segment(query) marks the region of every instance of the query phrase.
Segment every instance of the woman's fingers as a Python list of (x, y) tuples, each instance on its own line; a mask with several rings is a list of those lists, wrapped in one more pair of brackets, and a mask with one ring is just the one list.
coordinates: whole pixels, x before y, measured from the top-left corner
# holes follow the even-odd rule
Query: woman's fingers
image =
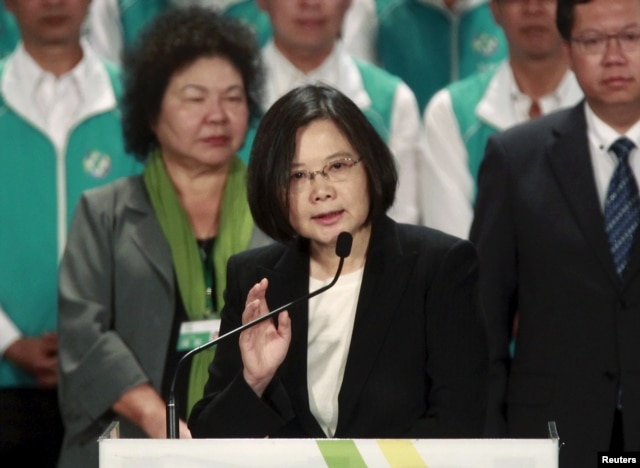
[(264, 277), (260, 282), (256, 283), (249, 291), (246, 302), (247, 304), (257, 299), (265, 300), (265, 296), (268, 285), (268, 280)]

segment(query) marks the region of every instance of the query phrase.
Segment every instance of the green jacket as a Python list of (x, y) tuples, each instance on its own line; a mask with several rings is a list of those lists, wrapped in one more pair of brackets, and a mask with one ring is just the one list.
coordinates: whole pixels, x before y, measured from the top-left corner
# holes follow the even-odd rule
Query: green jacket
[(420, 0), (377, 0), (379, 25), (377, 43), (378, 58), (382, 67), (404, 80), (415, 93), (420, 109), (424, 109), (429, 100), (435, 92), (452, 82), (476, 72), (485, 70), (489, 66), (502, 60), (507, 54), (507, 44), (502, 30), (494, 21), (488, 2), (478, 1), (476, 5), (455, 15), (444, 9)]

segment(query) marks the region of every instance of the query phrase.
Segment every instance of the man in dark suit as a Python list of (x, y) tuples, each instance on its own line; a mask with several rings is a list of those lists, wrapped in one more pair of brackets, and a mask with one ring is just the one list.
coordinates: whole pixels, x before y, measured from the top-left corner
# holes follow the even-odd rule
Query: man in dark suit
[[(640, 204), (637, 186), (640, 168), (640, 0), (558, 0), (557, 21), (572, 68), (586, 97), (584, 103), (505, 131), (490, 138), (481, 170), (471, 238), (479, 250), (481, 299), (488, 317), (491, 343), (490, 436), (547, 437), (547, 421), (556, 421), (562, 445), (560, 452), (560, 467), (596, 467), (598, 450), (640, 450), (640, 223)], [(519, 318), (513, 357), (508, 351), (513, 320), (517, 310)]]

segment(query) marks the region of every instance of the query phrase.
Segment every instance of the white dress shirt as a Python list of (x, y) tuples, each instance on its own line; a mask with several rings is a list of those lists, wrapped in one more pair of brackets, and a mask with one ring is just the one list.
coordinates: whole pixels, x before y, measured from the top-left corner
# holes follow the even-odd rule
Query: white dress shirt
[[(423, 209), (422, 218), (428, 226), (434, 227), (462, 238), (468, 238), (473, 216), (473, 206), (475, 198), (476, 184), (469, 169), (469, 157), (465, 143), (466, 135), (462, 135), (457, 119), (454, 113), (450, 92), (446, 88), (436, 93), (426, 108), (424, 115), (424, 123), (426, 131), (426, 152), (425, 165), (421, 167), (419, 177), (423, 191), (420, 205)], [(487, 124), (499, 131), (529, 120), (528, 112), (531, 105), (531, 99), (519, 90), (509, 63), (505, 60), (501, 64), (489, 83), (484, 95), (475, 108), (475, 113), (479, 122)], [(543, 114), (576, 104), (582, 99), (583, 94), (572, 72), (568, 71), (556, 90), (540, 99), (538, 103)]]
[[(338, 398), (344, 375), (351, 339), (357, 306), (357, 301), (363, 277), (364, 268), (341, 276), (333, 288), (309, 300), (309, 308), (307, 380), (309, 395), (310, 410), (328, 437), (334, 437), (338, 421)], [(310, 278), (310, 292), (326, 285), (334, 278), (324, 281)]]
[(585, 102), (585, 111), (591, 160), (594, 173), (596, 187), (601, 207), (603, 210), (609, 184), (614, 171), (618, 163), (618, 159), (614, 153), (610, 149), (611, 145), (620, 137), (625, 136), (635, 143), (637, 147), (629, 154), (629, 163), (635, 177), (637, 183), (640, 184), (640, 158), (639, 154), (640, 140), (640, 121), (635, 123), (624, 135), (621, 135), (595, 115), (595, 114)]

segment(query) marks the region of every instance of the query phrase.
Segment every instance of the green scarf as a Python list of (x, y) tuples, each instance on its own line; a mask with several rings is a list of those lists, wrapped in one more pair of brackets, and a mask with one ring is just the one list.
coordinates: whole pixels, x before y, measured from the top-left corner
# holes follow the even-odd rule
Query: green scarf
[[(205, 318), (206, 301), (204, 271), (196, 240), (186, 213), (183, 208), (165, 168), (160, 151), (156, 150), (150, 157), (144, 169), (144, 182), (163, 232), (170, 246), (180, 294), (188, 316), (190, 320), (199, 320)], [(224, 302), (223, 295), (226, 285), (226, 264), (230, 256), (244, 250), (248, 247), (254, 227), (247, 200), (246, 185), (246, 165), (236, 156), (231, 165), (225, 186), (222, 202), (219, 228), (213, 248), (213, 265), (216, 279), (215, 290), (217, 304), (220, 308)], [(208, 378), (208, 367), (214, 357), (215, 349), (210, 349), (197, 354), (192, 359), (187, 402), (187, 416), (198, 399), (202, 398), (205, 384)], [(214, 317), (219, 317), (219, 311), (214, 311)]]

